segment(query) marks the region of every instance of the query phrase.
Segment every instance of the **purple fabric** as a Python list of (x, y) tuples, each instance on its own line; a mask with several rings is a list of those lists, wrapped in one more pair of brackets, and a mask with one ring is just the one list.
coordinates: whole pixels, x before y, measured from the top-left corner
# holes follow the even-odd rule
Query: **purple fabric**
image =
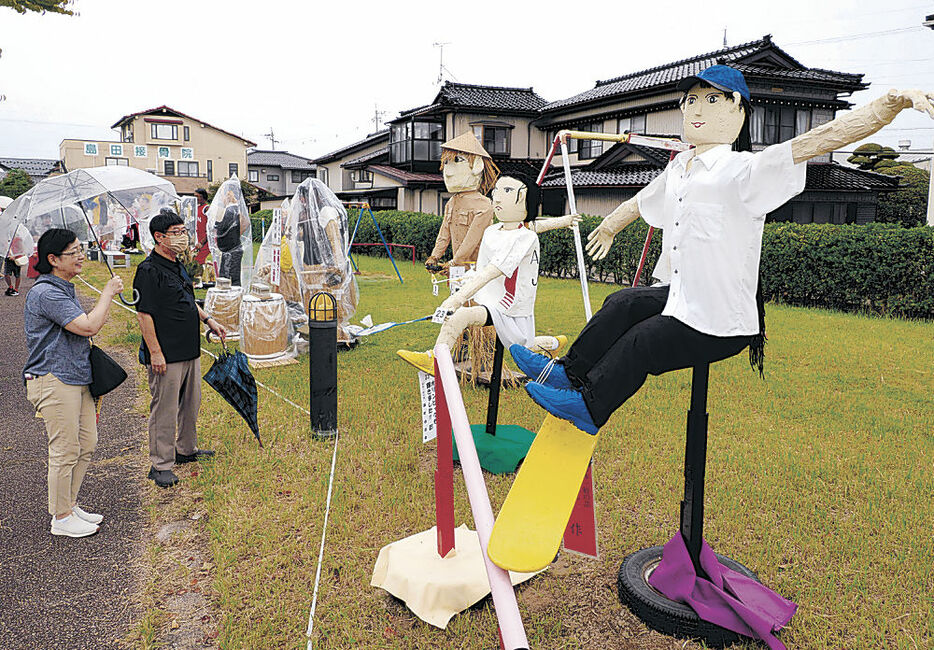
[(649, 578), (649, 584), (670, 599), (688, 605), (702, 619), (743, 635), (762, 640), (771, 650), (785, 650), (785, 646), (772, 634), (787, 625), (798, 606), (756, 581), (721, 564), (706, 542), (702, 540), (699, 563), (711, 580), (698, 577), (680, 531), (664, 547), (661, 562)]

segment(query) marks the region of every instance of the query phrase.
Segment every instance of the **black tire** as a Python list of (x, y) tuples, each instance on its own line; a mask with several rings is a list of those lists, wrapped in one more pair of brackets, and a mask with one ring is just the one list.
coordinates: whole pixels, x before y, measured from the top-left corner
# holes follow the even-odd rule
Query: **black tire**
[[(648, 577), (661, 560), (663, 546), (655, 546), (634, 552), (624, 559), (619, 570), (617, 582), (619, 598), (636, 616), (648, 626), (664, 634), (681, 638), (703, 639), (709, 647), (723, 647), (742, 641), (752, 641), (749, 638), (703, 620), (688, 606), (665, 597), (648, 583)], [(717, 558), (723, 565), (758, 581), (757, 576), (749, 569), (730, 558), (717, 554)]]

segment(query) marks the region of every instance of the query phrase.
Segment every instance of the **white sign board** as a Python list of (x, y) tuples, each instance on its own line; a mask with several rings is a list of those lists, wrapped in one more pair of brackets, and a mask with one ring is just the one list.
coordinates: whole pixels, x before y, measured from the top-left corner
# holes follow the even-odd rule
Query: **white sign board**
[(423, 444), (437, 438), (436, 417), (435, 382), (434, 376), (419, 370), (418, 376), (421, 398), (423, 434)]
[(281, 209), (277, 208), (273, 210), (273, 217), (270, 229), (271, 231), (270, 236), (273, 242), (272, 253), (272, 261), (270, 275), (270, 280), (272, 285), (276, 286), (280, 285), (281, 260)]

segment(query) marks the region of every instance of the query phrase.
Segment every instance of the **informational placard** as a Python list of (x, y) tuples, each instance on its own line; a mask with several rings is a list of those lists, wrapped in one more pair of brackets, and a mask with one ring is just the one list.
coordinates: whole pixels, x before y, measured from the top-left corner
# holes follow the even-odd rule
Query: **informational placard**
[(592, 467), (592, 462), (588, 467), (566, 528), (563, 538), (564, 549), (569, 551), (595, 558), (599, 557), (598, 552), (597, 531), (594, 502)]
[(418, 371), (418, 376), (421, 398), (423, 434), (423, 444), (437, 438), (436, 413), (435, 384), (434, 376), (428, 374), (422, 371)]
[(433, 314), (431, 320), (432, 323), (440, 324), (444, 323), (448, 315), (448, 311), (444, 308), (438, 307)]
[(84, 145), (84, 154), (90, 156), (98, 156), (98, 147), (97, 143), (86, 142)]
[(134, 145), (133, 149), (134, 151), (134, 157), (141, 158), (148, 158), (148, 148), (144, 145)]
[(123, 156), (123, 144), (110, 144), (110, 156), (116, 156), (118, 157)]
[(180, 157), (183, 160), (193, 160), (194, 158), (193, 148), (186, 147), (182, 147)]
[(467, 268), (462, 266), (455, 266), (453, 265), (449, 267), (449, 284), (450, 294), (453, 295), (462, 285), (464, 276), (466, 272)]
[(275, 208), (273, 211), (272, 223), (270, 228), (271, 232), (270, 236), (272, 240), (273, 244), (271, 252), (272, 257), (270, 275), (270, 280), (272, 285), (276, 286), (280, 285), (281, 264), (281, 209)]

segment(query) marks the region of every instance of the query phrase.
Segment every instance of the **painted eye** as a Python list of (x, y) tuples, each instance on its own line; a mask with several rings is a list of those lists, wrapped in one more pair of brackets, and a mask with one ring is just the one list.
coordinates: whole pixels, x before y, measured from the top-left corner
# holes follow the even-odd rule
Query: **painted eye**
[(718, 101), (718, 99), (717, 95), (710, 95), (707, 97), (708, 103), (714, 104)]

